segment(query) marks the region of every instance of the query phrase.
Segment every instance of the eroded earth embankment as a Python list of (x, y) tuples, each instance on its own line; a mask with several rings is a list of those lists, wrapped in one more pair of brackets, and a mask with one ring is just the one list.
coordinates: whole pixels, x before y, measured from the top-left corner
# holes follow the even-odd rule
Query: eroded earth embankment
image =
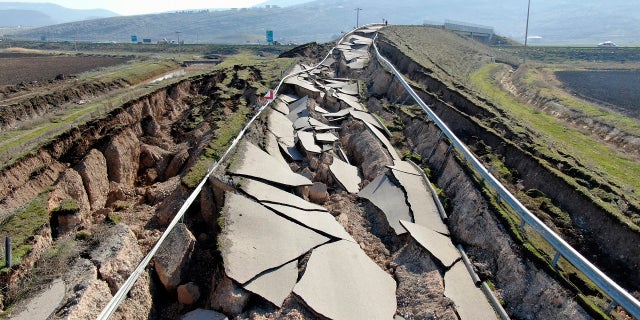
[[(416, 91), (462, 140), (483, 160), (488, 160), (487, 155), (498, 156), (511, 173), (512, 178), (502, 182), (519, 197), (532, 198), (543, 196), (551, 199), (551, 203), (529, 209), (557, 231), (586, 257), (627, 289), (637, 294), (640, 284), (640, 278), (637, 270), (640, 265), (640, 247), (632, 244), (640, 242), (640, 234), (635, 227), (621, 221), (612, 213), (599, 204), (601, 200), (587, 193), (583, 189), (595, 190), (599, 188), (614, 193), (619, 189), (610, 187), (605, 181), (589, 175), (578, 163), (572, 164), (545, 157), (535, 150), (537, 146), (524, 134), (514, 132), (509, 127), (495, 121), (495, 112), (501, 112), (496, 108), (491, 108), (491, 103), (474, 95), (463, 86), (444, 83), (433, 76), (431, 71), (414, 62), (386, 40), (382, 39), (378, 43), (383, 54), (418, 86)], [(451, 182), (450, 172), (444, 169), (451, 163), (451, 155), (442, 158), (440, 145), (444, 143), (438, 133), (426, 129), (434, 125), (427, 122), (420, 124), (415, 119), (409, 120), (404, 113), (406, 125), (404, 132), (413, 150), (421, 155), (437, 177), (436, 182), (453, 198), (461, 193)], [(391, 77), (379, 71), (379, 67), (372, 65), (369, 73), (370, 93), (374, 96), (385, 97), (389, 102), (402, 101), (407, 97)], [(570, 218), (568, 222), (549, 207), (557, 207), (559, 212), (567, 212)], [(638, 212), (637, 208), (630, 207), (631, 212)], [(616, 194), (620, 198), (624, 199), (624, 194)], [(451, 205), (456, 206), (456, 202), (452, 200)], [(486, 203), (480, 207), (490, 206)]]
[[(55, 278), (63, 278), (67, 290), (54, 314), (56, 318), (94, 318), (106, 304), (161, 234), (160, 230), (187, 195), (188, 188), (180, 181), (210, 144), (221, 135), (234, 135), (219, 127), (236, 115), (241, 125), (247, 114), (246, 106), (256, 102), (256, 85), (261, 79), (260, 71), (253, 67), (237, 66), (180, 81), (124, 104), (104, 117), (68, 131), (37, 151), (22, 158), (0, 172), (0, 209), (3, 219), (15, 213), (31, 212), (29, 208), (40, 207), (46, 222), (41, 226), (36, 226), (36, 235), (18, 244), (28, 250), (12, 269), (4, 271), (2, 275), (4, 305), (9, 305), (33, 294), (39, 288)], [(119, 310), (119, 317), (126, 318), (152, 316), (151, 297), (157, 290), (146, 274), (134, 287), (129, 301)]]

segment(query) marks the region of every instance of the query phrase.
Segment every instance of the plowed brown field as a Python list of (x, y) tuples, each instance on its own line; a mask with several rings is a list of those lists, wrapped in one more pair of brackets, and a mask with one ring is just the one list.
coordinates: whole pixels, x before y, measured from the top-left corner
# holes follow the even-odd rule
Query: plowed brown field
[(126, 62), (129, 59), (118, 57), (82, 56), (57, 56), (9, 53), (0, 53), (0, 86), (9, 85), (15, 85), (24, 82), (26, 83), (34, 81), (46, 81), (55, 79), (60, 74), (67, 76), (87, 71), (101, 67), (108, 67)]

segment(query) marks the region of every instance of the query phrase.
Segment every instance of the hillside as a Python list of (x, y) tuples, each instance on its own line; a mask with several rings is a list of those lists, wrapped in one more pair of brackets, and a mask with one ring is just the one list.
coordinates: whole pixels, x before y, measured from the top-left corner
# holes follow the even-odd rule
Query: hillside
[(0, 27), (38, 27), (76, 21), (118, 16), (116, 13), (103, 9), (83, 10), (66, 8), (52, 3), (31, 3), (9, 2), (0, 2)]
[[(364, 9), (359, 13), (359, 24), (381, 22), (384, 18), (392, 24), (421, 24), (426, 21), (440, 23), (448, 19), (492, 26), (497, 33), (520, 40), (524, 38), (524, 23), (526, 16), (526, 5), (513, 2), (504, 3), (498, 8), (489, 0), (479, 0), (469, 3), (461, 0), (447, 1), (442, 0), (432, 1), (427, 5), (418, 0), (408, 0), (394, 4), (394, 10), (389, 10), (387, 2), (380, 0), (366, 1), (320, 0), (303, 3), (277, 0), (265, 3), (276, 7), (259, 7), (218, 11), (194, 11), (190, 13), (173, 13), (120, 17), (59, 25), (16, 33), (16, 38), (39, 39), (44, 35), (51, 40), (111, 41), (124, 42), (130, 41), (130, 36), (135, 34), (139, 38), (164, 39), (176, 39), (176, 31), (182, 32), (181, 37), (186, 43), (209, 42), (242, 44), (249, 42), (265, 42), (265, 30), (273, 30), (276, 41), (291, 42), (327, 41), (337, 38), (341, 31), (351, 30), (356, 24), (355, 7)], [(577, 3), (566, 1), (559, 2), (543, 1), (533, 3), (531, 8), (530, 35), (543, 37), (536, 43), (594, 44), (610, 39), (619, 44), (637, 44), (640, 31), (640, 13), (635, 3), (618, 1), (604, 3), (591, 0)]]

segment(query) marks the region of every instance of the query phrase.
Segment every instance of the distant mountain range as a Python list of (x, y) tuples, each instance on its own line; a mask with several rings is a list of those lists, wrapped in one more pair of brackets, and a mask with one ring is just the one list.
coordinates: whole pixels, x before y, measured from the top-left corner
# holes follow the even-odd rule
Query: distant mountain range
[[(275, 41), (286, 42), (328, 41), (336, 38), (342, 33), (356, 26), (356, 8), (360, 8), (358, 19), (359, 24), (386, 21), (392, 24), (405, 24), (442, 23), (448, 19), (493, 27), (496, 32), (522, 42), (524, 37), (527, 1), (505, 1), (498, 3), (494, 0), (402, 0), (391, 3), (386, 0), (270, 0), (254, 8), (214, 11), (192, 11), (134, 16), (122, 16), (48, 26), (17, 32), (12, 36), (28, 39), (68, 40), (128, 42), (131, 35), (136, 35), (138, 39), (177, 39), (178, 34), (186, 43), (204, 42), (227, 43), (264, 43), (266, 30), (274, 30)], [(640, 2), (624, 0), (555, 0), (532, 0), (529, 34), (532, 43), (593, 45), (609, 40), (621, 45), (640, 45)], [(0, 25), (5, 20), (0, 17)]]
[(38, 27), (76, 21), (118, 16), (116, 13), (104, 9), (86, 10), (70, 9), (51, 3), (30, 3), (8, 2), (0, 2), (0, 27)]

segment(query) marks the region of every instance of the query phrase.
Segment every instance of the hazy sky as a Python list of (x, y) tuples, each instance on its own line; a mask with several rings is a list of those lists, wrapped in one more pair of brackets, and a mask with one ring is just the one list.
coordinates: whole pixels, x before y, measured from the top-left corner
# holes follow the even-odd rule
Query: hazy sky
[(222, 8), (233, 8), (248, 7), (267, 1), (265, 0), (0, 0), (0, 2), (48, 2), (57, 4), (68, 8), (79, 9), (106, 9), (122, 15), (128, 15), (163, 12), (189, 9)]

